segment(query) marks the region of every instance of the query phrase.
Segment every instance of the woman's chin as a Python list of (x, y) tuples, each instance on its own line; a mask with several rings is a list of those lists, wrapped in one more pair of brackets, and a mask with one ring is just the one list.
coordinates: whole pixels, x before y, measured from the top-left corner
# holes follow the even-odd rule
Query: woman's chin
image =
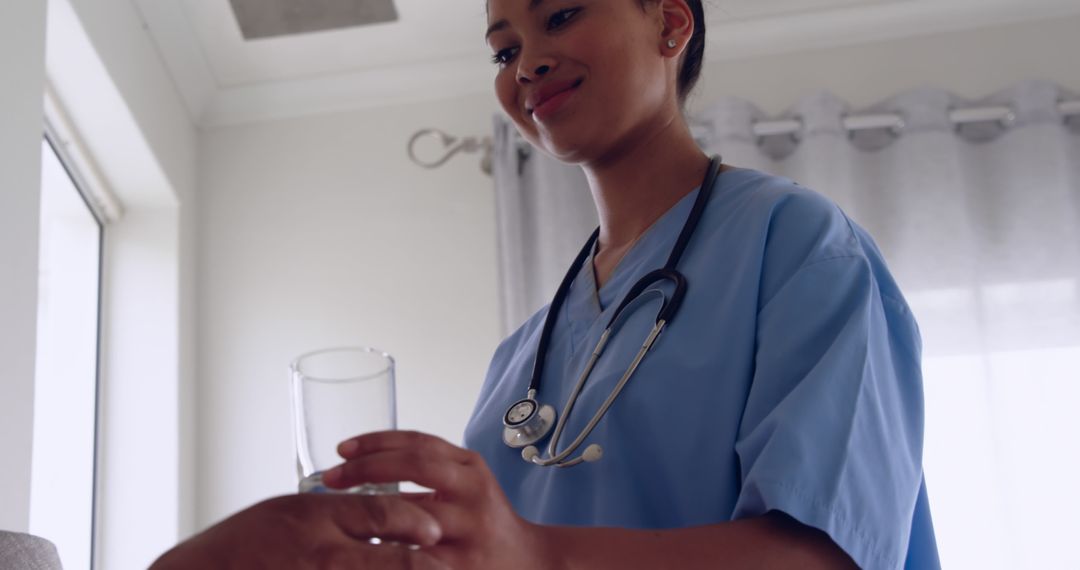
[(547, 153), (562, 162), (573, 164), (579, 164), (588, 161), (592, 153), (589, 151), (597, 145), (589, 143), (588, 137), (581, 137), (579, 133), (555, 132), (546, 132), (541, 134), (537, 145)]

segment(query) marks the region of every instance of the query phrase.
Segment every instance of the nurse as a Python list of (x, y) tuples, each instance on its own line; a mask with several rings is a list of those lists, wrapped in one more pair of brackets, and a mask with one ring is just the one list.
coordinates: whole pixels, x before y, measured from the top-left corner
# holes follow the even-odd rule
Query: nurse
[[(359, 437), (340, 445), (345, 463), (323, 477), (331, 487), (409, 479), (436, 491), (411, 500), (438, 521), (441, 539), (423, 551), (453, 568), (486, 569), (525, 568), (934, 568), (939, 567), (922, 469), (923, 415), (919, 333), (908, 308), (871, 238), (827, 199), (786, 179), (724, 165), (704, 189), (711, 162), (695, 144), (682, 113), (682, 104), (699, 76), (706, 37), (700, 0), (489, 0), (487, 40), (499, 71), (494, 86), (503, 109), (531, 144), (585, 171), (600, 218), (598, 235), (571, 268), (561, 297), (528, 320), (497, 349), (466, 432), (464, 450), (429, 435), (396, 431)], [(676, 287), (661, 281), (629, 304), (601, 356), (578, 390), (579, 379), (614, 312), (638, 279), (666, 265), (694, 211), (700, 215), (674, 268), (687, 280), (682, 304), (620, 391), (618, 386)], [(526, 454), (506, 444), (506, 426), (530, 415), (532, 404), (506, 412), (528, 395), (566, 416), (556, 454), (587, 432), (578, 451), (591, 460), (568, 467), (536, 465), (548, 456), (546, 439)], [(590, 421), (614, 391), (618, 396), (598, 423)], [(566, 402), (576, 395), (572, 413), (565, 415)]]

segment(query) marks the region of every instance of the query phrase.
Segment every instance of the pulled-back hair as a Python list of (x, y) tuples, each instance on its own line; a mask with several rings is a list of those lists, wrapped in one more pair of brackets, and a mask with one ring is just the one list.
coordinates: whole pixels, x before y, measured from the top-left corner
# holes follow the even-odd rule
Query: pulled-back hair
[[(700, 76), (704, 57), (706, 27), (702, 0), (685, 0), (693, 13), (694, 31), (686, 47), (677, 80), (677, 93), (680, 103), (684, 102), (697, 83)], [(653, 2), (657, 0), (638, 0), (644, 8), (647, 2)]]

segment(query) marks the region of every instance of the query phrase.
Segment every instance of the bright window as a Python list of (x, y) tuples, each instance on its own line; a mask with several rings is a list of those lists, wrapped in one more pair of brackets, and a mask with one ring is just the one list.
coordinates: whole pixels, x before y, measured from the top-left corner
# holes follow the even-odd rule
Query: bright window
[(93, 541), (100, 278), (102, 227), (51, 144), (46, 139), (42, 144), (42, 171), (37, 342), (30, 532), (49, 539), (56, 545), (65, 570), (91, 568)]
[(1080, 314), (1080, 284), (1071, 278), (911, 293), (909, 299), (922, 329), (927, 352), (924, 362), (926, 405), (925, 471), (942, 564), (946, 568), (1010, 569), (1014, 568), (1067, 569), (1080, 568), (1080, 555), (1071, 545), (1080, 530), (1075, 513), (1080, 510), (1080, 494), (1075, 491), (1080, 475), (1080, 447), (1074, 441), (1080, 433), (1080, 416), (1075, 408), (1080, 399), (1080, 346), (1075, 315)]

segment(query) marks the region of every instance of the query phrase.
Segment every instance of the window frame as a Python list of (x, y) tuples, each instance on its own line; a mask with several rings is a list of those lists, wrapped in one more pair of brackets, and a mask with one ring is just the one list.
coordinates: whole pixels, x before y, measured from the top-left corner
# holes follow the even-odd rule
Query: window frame
[(105, 283), (106, 232), (111, 219), (99, 200), (95, 201), (88, 191), (90, 187), (79, 168), (80, 163), (86, 164), (85, 154), (81, 159), (75, 157), (81, 150), (71, 135), (60, 134), (69, 131), (63, 127), (57, 128), (57, 123), (65, 120), (54, 102), (47, 94), (42, 139), (55, 156), (78, 195), (97, 226), (96, 292), (95, 299), (93, 393), (93, 419), (91, 485), (89, 569), (94, 570), (97, 566), (99, 493), (102, 409), (102, 378), (104, 314), (103, 300)]

